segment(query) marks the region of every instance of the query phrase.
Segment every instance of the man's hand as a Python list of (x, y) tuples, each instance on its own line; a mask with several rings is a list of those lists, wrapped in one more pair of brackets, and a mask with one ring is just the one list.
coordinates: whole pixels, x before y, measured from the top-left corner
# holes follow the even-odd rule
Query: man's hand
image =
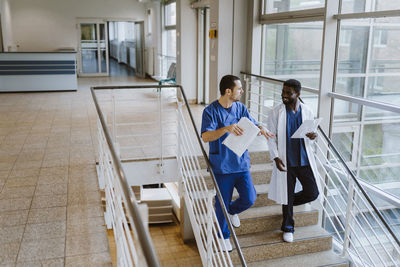
[(227, 126), (225, 127), (226, 131), (233, 134), (237, 136), (241, 136), (243, 133), (244, 132), (243, 129), (236, 124), (231, 124), (233, 125)]
[(317, 134), (313, 132), (309, 132), (311, 133), (307, 133), (306, 135), (309, 139), (314, 140), (317, 136)]
[(263, 135), (265, 136), (268, 141), (269, 138), (273, 138), (275, 135), (272, 133), (271, 133), (266, 129), (262, 126), (261, 125), (257, 127), (260, 129), (260, 133), (259, 131), (258, 136)]
[(285, 170), (285, 165), (279, 157), (275, 157), (277, 158), (274, 158), (274, 160), (279, 171), (283, 172), (287, 172), (286, 168)]

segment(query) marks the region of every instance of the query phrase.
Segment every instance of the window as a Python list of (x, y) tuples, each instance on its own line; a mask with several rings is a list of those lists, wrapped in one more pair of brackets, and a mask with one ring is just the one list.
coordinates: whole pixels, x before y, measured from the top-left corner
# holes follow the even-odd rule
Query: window
[(266, 76), (273, 77), (284, 80), (291, 78), (295, 78), (299, 80), (303, 86), (318, 88), (319, 82), (322, 42), (322, 22), (309, 22), (306, 23), (264, 25), (263, 50), (262, 74)]
[(275, 13), (293, 11), (304, 10), (324, 7), (325, 3), (325, 0), (277, 0), (273, 1), (267, 0), (265, 1), (264, 2), (264, 13)]
[(163, 35), (162, 40), (163, 38), (162, 54), (160, 55), (160, 59), (162, 76), (166, 76), (169, 68), (172, 63), (176, 63), (176, 1), (171, 3), (167, 3), (164, 7), (164, 20)]

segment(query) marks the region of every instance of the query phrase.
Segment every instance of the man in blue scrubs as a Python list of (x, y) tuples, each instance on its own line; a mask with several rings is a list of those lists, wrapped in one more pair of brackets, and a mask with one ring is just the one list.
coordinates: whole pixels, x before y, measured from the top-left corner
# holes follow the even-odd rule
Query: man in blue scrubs
[[(259, 127), (260, 131), (259, 135), (264, 135), (267, 139), (272, 136), (266, 129), (259, 125), (250, 115), (246, 107), (239, 101), (244, 91), (239, 78), (232, 75), (226, 75), (221, 80), (219, 86), (221, 97), (213, 102), (203, 110), (201, 131), (203, 142), (209, 142), (209, 157), (214, 174), (232, 223), (235, 228), (240, 226), (239, 214), (253, 205), (256, 199), (256, 192), (251, 177), (250, 170), (250, 160), (248, 150), (240, 158), (222, 143), (228, 134), (243, 135), (243, 130), (237, 124), (242, 117), (246, 117)], [(232, 251), (232, 246), (229, 240), (230, 232), (224, 217), (219, 200), (216, 198), (215, 206), (216, 210), (216, 214), (222, 231), (225, 243), (228, 251)], [(239, 194), (239, 198), (232, 202), (232, 195), (235, 187)]]

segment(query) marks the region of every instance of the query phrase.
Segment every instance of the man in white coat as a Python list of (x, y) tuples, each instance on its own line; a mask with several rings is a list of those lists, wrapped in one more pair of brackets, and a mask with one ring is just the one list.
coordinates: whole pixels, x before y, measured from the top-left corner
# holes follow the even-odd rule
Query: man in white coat
[[(271, 133), (275, 134), (277, 137), (268, 141), (271, 159), (275, 162), (272, 174), (268, 197), (282, 205), (283, 220), (281, 229), (283, 232), (283, 239), (287, 242), (293, 242), (294, 225), (293, 212), (293, 206), (300, 205), (313, 201), (318, 197), (319, 193), (318, 186), (315, 179), (317, 171), (315, 160), (311, 144), (316, 137), (316, 133), (306, 133), (307, 138), (301, 139), (290, 138), (293, 134), (305, 120), (312, 120), (314, 117), (311, 110), (298, 99), (300, 95), (301, 85), (299, 81), (291, 79), (284, 83), (282, 91), (282, 103), (274, 107), (271, 111), (268, 117), (267, 127)], [(296, 177), (302, 185), (302, 191), (295, 193)]]

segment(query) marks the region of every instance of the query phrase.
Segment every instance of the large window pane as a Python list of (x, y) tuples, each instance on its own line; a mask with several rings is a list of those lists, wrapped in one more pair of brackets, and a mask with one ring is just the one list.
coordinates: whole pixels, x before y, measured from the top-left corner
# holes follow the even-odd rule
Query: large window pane
[(165, 25), (168, 26), (176, 25), (176, 2), (169, 4), (165, 6)]
[(371, 19), (345, 20), (341, 21), (338, 55), (335, 92), (371, 99), (378, 101), (396, 104), (400, 103), (400, 87), (396, 85), (400, 82), (400, 22), (399, 18), (389, 18)]
[(400, 167), (400, 146), (398, 146), (398, 141), (400, 137), (400, 123), (379, 123), (377, 124), (365, 125), (364, 129), (362, 145), (361, 168), (360, 177), (372, 183), (384, 183), (394, 181), (399, 181), (400, 175), (398, 171)]
[(361, 117), (361, 106), (357, 104), (346, 101), (335, 99), (333, 103), (334, 107), (334, 124), (336, 127), (336, 123), (341, 122), (350, 122), (359, 121)]
[(291, 11), (302, 10), (310, 9), (315, 8), (320, 8), (325, 6), (325, 0), (278, 0), (272, 1), (268, 0), (264, 0), (264, 13), (274, 13)]
[(400, 1), (394, 0), (377, 0), (373, 1), (367, 0), (342, 0), (342, 6), (341, 13), (356, 13), (367, 12), (376, 11), (393, 10), (400, 9)]
[(338, 60), (338, 73), (365, 73), (365, 69), (367, 56), (368, 40), (368, 26), (362, 26), (359, 24), (365, 24), (361, 22), (355, 23), (352, 21), (348, 21), (341, 24), (339, 43)]
[(279, 24), (275, 25), (268, 25), (264, 26), (263, 53), (264, 55), (262, 67), (262, 71), (263, 75), (273, 77), (284, 80), (291, 78), (299, 79), (303, 86), (318, 88), (319, 82), (320, 67), (322, 40), (322, 22), (313, 22), (311, 23)]

